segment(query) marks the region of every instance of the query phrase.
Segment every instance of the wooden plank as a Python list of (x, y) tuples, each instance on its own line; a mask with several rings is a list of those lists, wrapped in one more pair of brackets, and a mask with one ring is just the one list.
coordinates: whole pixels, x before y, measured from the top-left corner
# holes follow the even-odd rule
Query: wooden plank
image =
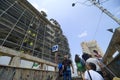
[(1, 66), (0, 64), (0, 80), (55, 80), (58, 74), (57, 72), (51, 71), (36, 70), (34, 69), (21, 68), (6, 66)]

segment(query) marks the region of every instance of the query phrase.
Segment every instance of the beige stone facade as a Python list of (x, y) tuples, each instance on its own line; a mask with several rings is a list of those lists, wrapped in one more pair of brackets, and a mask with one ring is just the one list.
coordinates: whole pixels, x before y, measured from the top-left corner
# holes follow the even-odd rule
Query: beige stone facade
[(95, 57), (96, 54), (92, 51), (95, 50), (96, 50), (100, 56), (103, 56), (103, 53), (99, 46), (98, 47), (97, 41), (93, 40), (88, 42), (83, 42), (81, 43), (82, 51), (83, 53), (87, 53), (92, 55), (92, 57)]

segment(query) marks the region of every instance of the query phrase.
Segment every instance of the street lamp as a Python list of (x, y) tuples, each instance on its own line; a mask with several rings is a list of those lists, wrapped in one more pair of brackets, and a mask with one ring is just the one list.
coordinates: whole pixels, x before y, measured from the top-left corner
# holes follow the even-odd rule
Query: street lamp
[(72, 7), (76, 6), (75, 5), (75, 3), (72, 3)]

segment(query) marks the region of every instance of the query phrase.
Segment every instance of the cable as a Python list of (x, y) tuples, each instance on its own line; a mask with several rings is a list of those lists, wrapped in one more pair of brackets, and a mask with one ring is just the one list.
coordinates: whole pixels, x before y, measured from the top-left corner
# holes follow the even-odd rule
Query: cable
[(99, 3), (102, 4), (110, 0), (106, 0)]
[(78, 2), (73, 3), (72, 6), (74, 7), (76, 3), (79, 3), (86, 6), (90, 6), (89, 7), (93, 5), (94, 4), (89, 5), (85, 3), (89, 1), (90, 0), (87, 0), (83, 2), (76, 1)]
[(97, 32), (99, 28), (102, 17), (103, 12), (102, 12), (98, 21), (96, 29), (94, 34), (93, 39), (94, 40), (97, 34)]

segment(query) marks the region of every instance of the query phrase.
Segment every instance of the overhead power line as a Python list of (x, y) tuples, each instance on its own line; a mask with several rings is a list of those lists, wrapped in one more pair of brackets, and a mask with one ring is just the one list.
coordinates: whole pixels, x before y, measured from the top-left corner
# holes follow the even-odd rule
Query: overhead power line
[(97, 25), (93, 38), (94, 40), (96, 36), (99, 28), (100, 27), (100, 23), (102, 19), (102, 17), (103, 11), (100, 15)]
[(92, 6), (94, 4), (89, 5), (91, 4), (88, 4), (86, 3), (90, 0), (87, 0), (83, 2), (76, 1), (78, 2), (72, 3), (72, 7), (73, 7), (78, 3), (79, 3), (86, 6)]
[(102, 4), (110, 0), (106, 0), (102, 1), (98, 0), (99, 2), (98, 3)]
[(91, 3), (97, 7), (103, 12), (111, 18), (120, 25), (120, 19), (119, 19), (116, 17), (106, 9), (99, 4), (96, 0), (89, 0)]

